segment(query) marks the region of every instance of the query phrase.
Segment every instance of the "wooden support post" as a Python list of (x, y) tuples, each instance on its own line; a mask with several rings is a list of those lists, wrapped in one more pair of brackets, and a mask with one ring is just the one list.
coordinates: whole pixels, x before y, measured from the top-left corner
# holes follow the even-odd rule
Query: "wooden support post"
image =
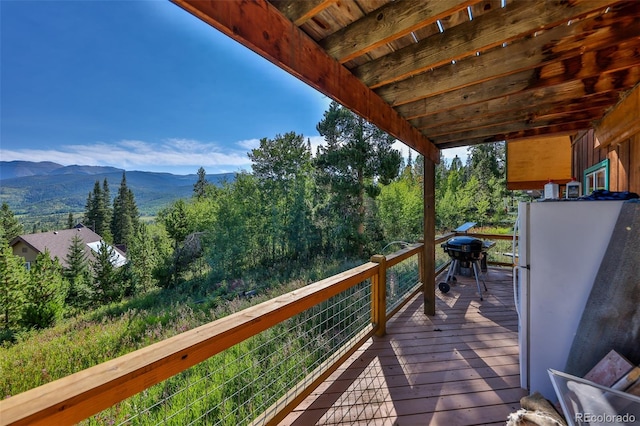
[[(424, 249), (417, 253), (418, 257), (418, 282), (423, 283), (424, 283), (425, 273), (424, 248), (422, 248)], [(424, 240), (418, 240), (419, 243), (423, 243), (424, 245)]]
[(424, 177), (423, 181), (424, 189), (424, 254), (422, 258), (421, 266), (423, 281), (424, 313), (431, 316), (435, 315), (435, 163), (425, 157), (424, 160)]
[(371, 257), (371, 262), (379, 263), (378, 274), (372, 277), (372, 322), (375, 326), (375, 335), (380, 337), (386, 335), (386, 257), (383, 255), (375, 255)]

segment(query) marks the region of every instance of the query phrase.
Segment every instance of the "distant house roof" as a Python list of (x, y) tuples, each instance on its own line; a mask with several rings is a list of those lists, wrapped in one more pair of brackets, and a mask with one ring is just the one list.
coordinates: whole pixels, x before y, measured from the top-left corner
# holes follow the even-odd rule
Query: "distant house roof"
[[(114, 249), (113, 253), (111, 257), (111, 263), (116, 267), (122, 266), (126, 264), (127, 260), (123, 253), (116, 247), (111, 247)], [(93, 254), (98, 253), (104, 241), (99, 241), (93, 242), (85, 244), (95, 253)]]
[[(64, 268), (68, 266), (66, 259), (74, 236), (79, 236), (84, 244), (84, 250), (88, 259), (93, 260), (102, 242), (102, 237), (88, 228), (77, 224), (75, 228), (69, 229), (39, 233), (21, 235), (15, 238), (10, 242), (11, 248), (21, 241), (39, 253), (41, 253), (48, 249), (52, 259), (57, 257)], [(127, 261), (124, 251), (112, 246), (114, 253), (112, 264), (117, 267), (124, 265)]]

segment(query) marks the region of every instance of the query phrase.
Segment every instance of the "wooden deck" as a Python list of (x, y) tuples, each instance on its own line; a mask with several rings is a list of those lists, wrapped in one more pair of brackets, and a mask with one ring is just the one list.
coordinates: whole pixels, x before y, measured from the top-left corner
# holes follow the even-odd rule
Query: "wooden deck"
[(437, 316), (430, 318), (424, 315), (421, 292), (388, 322), (386, 337), (371, 339), (283, 421), (281, 425), (446, 425), (505, 424), (508, 414), (520, 408), (519, 399), (527, 393), (519, 385), (517, 314), (514, 308), (511, 269), (490, 268), (486, 275), (488, 291), (484, 293), (484, 301), (480, 302), (473, 278), (458, 277), (458, 281), (446, 295), (437, 291)]

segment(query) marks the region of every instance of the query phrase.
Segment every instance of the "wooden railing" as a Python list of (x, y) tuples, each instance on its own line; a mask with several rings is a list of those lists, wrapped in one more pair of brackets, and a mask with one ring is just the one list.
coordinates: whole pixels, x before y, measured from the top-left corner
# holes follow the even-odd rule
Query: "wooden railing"
[[(14, 396), (0, 402), (0, 425), (52, 425), (74, 424), (116, 404), (195, 365), (336, 295), (368, 279), (372, 282), (371, 326), (364, 329), (348, 343), (349, 348), (332, 356), (313, 372), (313, 378), (281, 398), (285, 403), (278, 402), (261, 416), (261, 423), (272, 424), (280, 420), (371, 336), (384, 334), (387, 320), (421, 289), (427, 263), (423, 260), (424, 244), (419, 243), (387, 256), (374, 255), (370, 262), (233, 314), (133, 352)], [(414, 256), (418, 256), (418, 281), (404, 297), (401, 303), (388, 313), (386, 303), (386, 278), (388, 269)], [(465, 234), (470, 236), (494, 239), (510, 239), (513, 237), (488, 234)], [(445, 241), (456, 234), (448, 234), (435, 239), (435, 245)], [(436, 270), (436, 276), (446, 268), (446, 262)]]
[[(74, 424), (116, 404), (201, 362), (352, 287), (370, 278), (372, 282), (372, 325), (360, 333), (356, 342), (352, 342), (353, 347), (322, 367), (324, 371), (314, 373), (317, 378), (295, 396), (283, 411), (290, 410), (349, 356), (373, 334), (383, 334), (387, 317), (385, 299), (386, 269), (408, 258), (423, 253), (425, 245), (417, 244), (388, 256), (373, 256), (375, 260), (220, 319), (125, 355), (14, 396), (0, 402), (0, 425), (52, 425)], [(281, 411), (268, 416), (267, 422), (276, 422), (284, 416)], [(412, 295), (421, 288), (417, 282)]]

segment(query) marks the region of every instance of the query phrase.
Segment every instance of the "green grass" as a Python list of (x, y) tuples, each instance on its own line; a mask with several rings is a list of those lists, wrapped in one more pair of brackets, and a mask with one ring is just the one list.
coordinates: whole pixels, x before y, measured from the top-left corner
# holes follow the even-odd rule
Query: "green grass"
[[(82, 424), (126, 424), (141, 425), (162, 423), (175, 425), (196, 424), (236, 425), (249, 423), (370, 322), (370, 283), (366, 281), (319, 305), (238, 344), (86, 420)], [(14, 343), (5, 342), (0, 348), (0, 391), (5, 398), (144, 347), (235, 312), (356, 266), (363, 262), (318, 259), (304, 264), (273, 265), (268, 272), (254, 271), (245, 275), (239, 283), (211, 282), (201, 276), (172, 289), (158, 289), (145, 295), (103, 307), (66, 320), (49, 329), (18, 334)], [(418, 276), (412, 262), (406, 261), (393, 268), (400, 282), (406, 281), (403, 276)], [(239, 295), (250, 288), (257, 291), (256, 297), (246, 298)]]
[[(268, 407), (309, 373), (347, 339), (370, 321), (370, 283), (364, 282), (360, 288), (347, 291), (338, 300), (328, 301), (247, 340), (86, 420), (82, 424), (118, 424), (124, 421), (135, 425), (163, 423), (181, 425), (190, 423), (231, 425), (246, 424)], [(301, 267), (273, 267), (268, 278), (256, 271), (244, 277), (243, 286), (226, 293), (232, 286), (209, 282), (205, 279), (193, 280), (171, 290), (156, 290), (146, 295), (100, 308), (66, 320), (49, 329), (18, 334), (14, 343), (5, 342), (0, 348), (0, 390), (5, 398), (141, 348), (321, 279), (351, 268), (362, 262), (318, 260)], [(260, 289), (253, 298), (237, 297), (237, 293), (247, 288)], [(283, 275), (289, 277), (285, 284), (281, 284)]]
[[(48, 329), (19, 333), (15, 337), (15, 343), (4, 342), (0, 349), (0, 392), (3, 399), (154, 343), (303, 286), (355, 266), (355, 262), (342, 262), (317, 259), (296, 272), (287, 271), (288, 280), (283, 280), (276, 269), (264, 277), (255, 272), (243, 280), (243, 286), (230, 291), (224, 283), (212, 283), (202, 279), (184, 283), (175, 289), (158, 289), (150, 293), (115, 304), (108, 305), (63, 321), (54, 327)], [(255, 297), (247, 298), (239, 297), (244, 289), (258, 289)]]

